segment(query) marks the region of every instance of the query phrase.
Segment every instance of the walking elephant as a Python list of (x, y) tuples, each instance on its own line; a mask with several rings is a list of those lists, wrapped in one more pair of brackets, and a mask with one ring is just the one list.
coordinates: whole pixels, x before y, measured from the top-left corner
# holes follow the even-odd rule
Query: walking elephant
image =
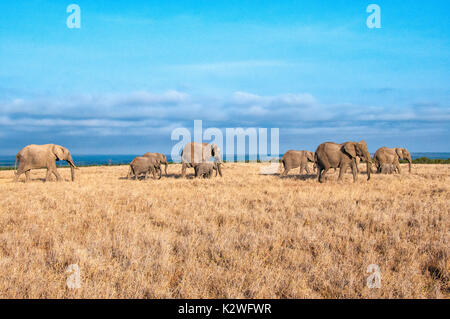
[(307, 174), (310, 174), (310, 171), (308, 167), (308, 162), (314, 163), (314, 152), (301, 150), (302, 151), (290, 150), (285, 153), (281, 159), (282, 167), (284, 170), (280, 176), (286, 176), (290, 170), (295, 168), (300, 167), (299, 174), (302, 174), (303, 170), (305, 170)]
[(196, 177), (201, 178), (199, 177), (207, 178), (211, 178), (212, 176), (213, 170), (216, 171), (216, 176), (215, 174), (216, 177), (219, 171), (219, 167), (223, 164), (222, 163), (216, 162), (206, 162), (204, 163), (200, 163), (194, 164), (195, 176)]
[(165, 174), (167, 177), (167, 170), (168, 164), (167, 159), (165, 155), (160, 153), (152, 153), (148, 152), (144, 154), (143, 157), (152, 157), (157, 159), (161, 162), (159, 163), (165, 165)]
[(341, 180), (348, 166), (352, 168), (353, 180), (355, 183), (357, 178), (356, 163), (356, 158), (359, 157), (365, 160), (367, 167), (367, 173), (368, 177), (367, 180), (370, 180), (370, 166), (372, 161), (368, 149), (366, 142), (362, 140), (359, 142), (347, 142), (342, 144), (338, 144), (333, 142), (326, 142), (319, 145), (315, 153), (315, 161), (318, 168), (318, 179), (321, 184), (324, 180), (324, 176), (330, 168), (340, 168), (338, 180)]
[(375, 152), (374, 157), (374, 163), (377, 169), (377, 172), (381, 172), (382, 164), (393, 164), (400, 175), (401, 174), (399, 159), (408, 161), (409, 169), (409, 173), (411, 173), (412, 160), (409, 151), (405, 148), (393, 148), (381, 147)]
[(381, 164), (380, 169), (380, 173), (385, 174), (391, 174), (395, 172), (396, 168), (394, 164), (389, 164), (383, 163), (385, 164)]
[(53, 144), (48, 144), (44, 145), (29, 145), (25, 147), (17, 153), (15, 166), (17, 166), (14, 179), (15, 183), (24, 172), (26, 177), (26, 182), (30, 181), (30, 170), (33, 169), (47, 168), (47, 173), (45, 181), (49, 181), (51, 174), (54, 174), (58, 181), (63, 180), (57, 170), (56, 161), (66, 161), (69, 165), (71, 169), (71, 178), (73, 182), (75, 179), (75, 171), (76, 167), (73, 161), (71, 154), (67, 148)]
[(131, 179), (133, 177), (136, 179), (143, 174), (145, 175), (144, 179), (147, 179), (150, 172), (152, 173), (154, 179), (156, 179), (156, 173), (159, 169), (159, 179), (161, 179), (162, 173), (159, 160), (155, 159), (151, 157), (137, 157), (130, 163), (130, 167), (127, 179)]
[[(186, 168), (193, 168), (195, 164), (201, 163), (209, 161), (211, 157), (214, 157), (214, 161), (218, 163), (222, 163), (220, 148), (216, 144), (202, 143), (193, 142), (186, 144), (182, 151), (181, 155), (182, 159), (182, 169), (181, 176), (184, 178), (186, 175)], [(218, 165), (218, 171), (220, 176), (222, 177), (222, 171), (220, 165)]]

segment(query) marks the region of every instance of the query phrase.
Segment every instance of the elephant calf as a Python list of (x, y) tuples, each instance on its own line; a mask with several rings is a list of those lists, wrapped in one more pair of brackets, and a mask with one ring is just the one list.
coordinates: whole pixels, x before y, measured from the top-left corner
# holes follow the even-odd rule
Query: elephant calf
[(140, 175), (144, 174), (146, 180), (150, 171), (153, 175), (153, 178), (156, 179), (156, 173), (159, 169), (159, 179), (161, 179), (162, 173), (159, 161), (153, 158), (145, 157), (136, 157), (130, 164), (130, 169), (127, 178), (130, 179), (134, 176), (136, 180)]
[(396, 168), (394, 164), (389, 164), (383, 163), (385, 164), (381, 164), (380, 168), (380, 172), (383, 174), (391, 174), (395, 172), (396, 170)]
[(308, 162), (315, 163), (314, 156), (314, 152), (308, 151), (300, 151), (290, 150), (285, 153), (281, 159), (282, 164), (284, 169), (282, 176), (286, 176), (291, 169), (295, 168), (300, 167), (299, 175), (300, 173), (301, 175), (304, 169), (308, 175), (310, 171), (308, 167)]
[(206, 162), (202, 163), (194, 164), (195, 176), (196, 177), (211, 178), (213, 170), (217, 171), (216, 172), (216, 176), (215, 174), (216, 177), (219, 171), (219, 165), (221, 165), (221, 163), (211, 162)]
[(167, 171), (168, 163), (167, 159), (165, 155), (161, 153), (152, 153), (148, 152), (144, 154), (143, 157), (152, 157), (158, 160), (159, 160), (161, 165), (165, 165), (165, 174), (167, 177)]

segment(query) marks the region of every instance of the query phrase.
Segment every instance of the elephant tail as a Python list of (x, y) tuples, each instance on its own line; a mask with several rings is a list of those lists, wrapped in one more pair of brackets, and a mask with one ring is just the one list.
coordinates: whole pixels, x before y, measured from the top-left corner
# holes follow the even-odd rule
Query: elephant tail
[(17, 154), (15, 161), (15, 170), (17, 173), (17, 166), (18, 156)]

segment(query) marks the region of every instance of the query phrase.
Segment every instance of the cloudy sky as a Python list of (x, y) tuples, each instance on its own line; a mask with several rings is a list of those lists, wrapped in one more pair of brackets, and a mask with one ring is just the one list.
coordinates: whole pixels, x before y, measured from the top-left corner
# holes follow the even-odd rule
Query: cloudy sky
[[(233, 1), (94, 1), (82, 0), (60, 1), (0, 1), (0, 155), (12, 155), (28, 144), (58, 143), (67, 146), (75, 154), (138, 154), (148, 151), (169, 152), (178, 141), (171, 141), (171, 132), (178, 127), (192, 128), (194, 120), (203, 120), (203, 128), (263, 127), (280, 129), (280, 152), (290, 149), (314, 149), (323, 141), (367, 140), (371, 152), (382, 146), (405, 146), (413, 152), (429, 151), (450, 152), (450, 44), (449, 1), (373, 1), (381, 7), (381, 29), (370, 29), (366, 26), (368, 1)], [(68, 29), (66, 7), (75, 2), (81, 9), (81, 29)]]

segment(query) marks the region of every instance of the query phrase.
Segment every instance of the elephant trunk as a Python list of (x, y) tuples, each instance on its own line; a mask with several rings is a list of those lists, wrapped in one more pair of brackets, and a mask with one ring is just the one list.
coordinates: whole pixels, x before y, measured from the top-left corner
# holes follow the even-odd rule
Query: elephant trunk
[(411, 173), (412, 161), (411, 157), (409, 155), (407, 160), (408, 160), (409, 169), (409, 173)]
[(217, 170), (220, 176), (222, 177), (223, 176), (222, 173), (222, 169), (221, 168), (222, 164), (221, 163), (217, 163)]
[(78, 167), (76, 167), (70, 154), (69, 155), (69, 156), (67, 160), (67, 162), (69, 165), (71, 169), (71, 177), (72, 181), (75, 181), (75, 169)]

